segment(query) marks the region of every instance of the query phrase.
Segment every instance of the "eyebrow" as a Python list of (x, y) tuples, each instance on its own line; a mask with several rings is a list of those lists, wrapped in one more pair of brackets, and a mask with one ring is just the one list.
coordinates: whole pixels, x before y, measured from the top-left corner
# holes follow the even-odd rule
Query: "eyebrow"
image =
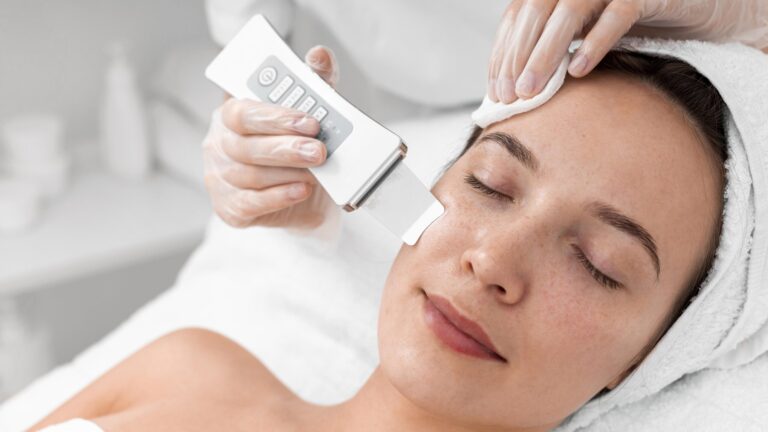
[[(590, 215), (607, 224), (635, 238), (647, 252), (653, 263), (658, 281), (660, 271), (660, 260), (658, 256), (656, 243), (652, 235), (640, 224), (611, 205), (600, 201), (594, 201), (587, 205)], [(491, 141), (500, 145), (522, 164), (534, 173), (538, 172), (540, 164), (534, 154), (515, 136), (502, 132), (493, 132), (480, 137), (479, 142)]]
[(596, 218), (633, 237), (640, 242), (643, 247), (648, 253), (654, 265), (657, 281), (660, 273), (660, 262), (657, 251), (657, 247), (653, 237), (649, 232), (638, 223), (631, 218), (625, 215), (607, 203), (597, 201), (589, 204), (590, 213)]
[(533, 172), (538, 172), (540, 164), (534, 154), (516, 137), (507, 133), (501, 132), (493, 132), (482, 136), (479, 140), (479, 142), (491, 141), (500, 145), (521, 163)]

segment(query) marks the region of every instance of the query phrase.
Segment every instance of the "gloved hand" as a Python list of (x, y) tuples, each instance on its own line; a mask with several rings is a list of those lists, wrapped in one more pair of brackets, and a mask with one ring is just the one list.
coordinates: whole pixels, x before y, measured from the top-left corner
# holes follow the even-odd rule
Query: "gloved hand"
[[(325, 144), (313, 138), (319, 131), (319, 123), (306, 113), (268, 103), (230, 98), (220, 107), (214, 111), (209, 131), (203, 143), (204, 157), (205, 183), (212, 200), (214, 210), (223, 221), (237, 228), (257, 225), (302, 228), (313, 228), (322, 223), (328, 209), (335, 204), (307, 168), (323, 164), (326, 156)], [(338, 68), (332, 52), (327, 48), (316, 46), (308, 51), (305, 57), (307, 64), (327, 82), (334, 87), (338, 79)]]
[(575, 77), (581, 77), (589, 73), (624, 34), (686, 39), (690, 38), (722, 42), (739, 41), (760, 48), (768, 47), (768, 1), (764, 0), (515, 0), (508, 6), (498, 30), (489, 66), (488, 96), (491, 100), (511, 103), (519, 97), (530, 98), (541, 91), (565, 55), (571, 40), (584, 37), (584, 42), (574, 55), (569, 65), (569, 73)]

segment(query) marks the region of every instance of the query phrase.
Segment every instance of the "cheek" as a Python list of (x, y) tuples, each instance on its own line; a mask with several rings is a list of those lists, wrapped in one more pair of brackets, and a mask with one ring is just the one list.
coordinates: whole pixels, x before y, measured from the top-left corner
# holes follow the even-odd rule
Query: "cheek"
[(450, 256), (458, 256), (457, 252), (467, 245), (472, 239), (484, 236), (489, 228), (495, 222), (490, 220), (489, 210), (477, 206), (475, 202), (468, 197), (468, 191), (456, 186), (449, 188), (443, 184), (439, 184), (433, 190), (434, 194), (445, 207), (445, 213), (431, 225), (430, 225), (414, 248), (418, 251), (418, 255), (424, 260), (434, 260), (434, 263), (443, 262)]
[(530, 372), (536, 375), (554, 377), (563, 383), (570, 383), (572, 396), (585, 401), (629, 367), (632, 361), (645, 345), (651, 335), (653, 326), (633, 306), (626, 292), (602, 292), (605, 288), (592, 285), (588, 282), (573, 280), (561, 274), (550, 279), (550, 289), (538, 289), (536, 300), (531, 299), (533, 305), (528, 323), (531, 327), (529, 334), (539, 341), (529, 341), (534, 348), (530, 358), (522, 360), (538, 370)]
[(453, 206), (441, 200), (445, 204), (446, 212), (428, 228), (414, 246), (403, 245), (392, 265), (386, 281), (381, 303), (379, 319), (379, 348), (383, 363), (388, 354), (399, 357), (396, 361), (402, 362), (404, 357), (412, 357), (407, 348), (415, 345), (410, 341), (416, 337), (413, 330), (419, 323), (414, 320), (421, 318), (421, 312), (417, 306), (422, 295), (420, 289), (433, 282), (433, 275), (436, 273), (448, 275), (454, 273), (456, 260), (451, 255), (457, 250), (456, 225), (459, 220), (454, 213)]
[(490, 235), (489, 230), (499, 230), (499, 221), (487, 206), (481, 207), (472, 192), (448, 183), (439, 184), (432, 191), (446, 207), (444, 215), (429, 227), (415, 246), (403, 246), (394, 262), (387, 281), (382, 301), (379, 325), (379, 350), (382, 369), (401, 391), (420, 405), (442, 412), (472, 412), (479, 418), (540, 421), (560, 418), (574, 411), (624, 370), (632, 359), (643, 347), (649, 333), (643, 317), (625, 293), (609, 292), (591, 282), (578, 262), (565, 253), (552, 251), (536, 253), (535, 262), (527, 264), (530, 287), (523, 302), (510, 306), (510, 315), (498, 315), (497, 327), (509, 326), (511, 337), (509, 344), (517, 350), (514, 360), (503, 373), (485, 375), (440, 350), (423, 326), (419, 287), (437, 283), (450, 284), (461, 279), (460, 262), (462, 251)]
[(421, 284), (417, 271), (422, 267), (422, 261), (415, 248), (404, 244), (401, 248), (391, 268), (385, 284), (380, 307), (378, 329), (378, 344), (382, 365), (394, 363), (410, 362), (409, 358), (413, 356), (410, 348), (415, 346), (414, 330), (417, 324), (419, 299), (421, 295), (419, 288)]

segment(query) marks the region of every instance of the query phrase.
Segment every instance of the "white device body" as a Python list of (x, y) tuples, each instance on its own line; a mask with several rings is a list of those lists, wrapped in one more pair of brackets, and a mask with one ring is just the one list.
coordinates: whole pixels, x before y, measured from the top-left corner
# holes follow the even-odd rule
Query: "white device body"
[(248, 81), (254, 73), (271, 56), (277, 57), (290, 71), (337, 112), (352, 124), (351, 132), (322, 166), (311, 168), (311, 171), (336, 203), (349, 211), (356, 209), (391, 168), (403, 158), (407, 149), (398, 136), (367, 116), (351, 104), (306, 65), (290, 48), (262, 15), (255, 15), (238, 33), (206, 69), (205, 76), (236, 98), (262, 99), (249, 88)]

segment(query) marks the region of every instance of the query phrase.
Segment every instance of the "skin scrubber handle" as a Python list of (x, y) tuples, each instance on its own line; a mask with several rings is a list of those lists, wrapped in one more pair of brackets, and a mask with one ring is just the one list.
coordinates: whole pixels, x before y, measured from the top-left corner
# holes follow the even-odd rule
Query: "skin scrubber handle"
[(255, 15), (224, 48), (206, 69), (205, 76), (235, 98), (262, 101), (301, 111), (317, 119), (320, 124), (320, 131), (317, 138), (325, 143), (328, 157), (325, 164), (309, 169), (337, 205), (350, 212), (362, 208), (369, 212), (387, 228), (409, 245), (414, 245), (424, 230), (444, 212), (444, 207), (408, 167), (404, 161), (408, 149), (398, 136), (367, 116), (341, 96), (298, 57), (282, 39), (263, 15)]

